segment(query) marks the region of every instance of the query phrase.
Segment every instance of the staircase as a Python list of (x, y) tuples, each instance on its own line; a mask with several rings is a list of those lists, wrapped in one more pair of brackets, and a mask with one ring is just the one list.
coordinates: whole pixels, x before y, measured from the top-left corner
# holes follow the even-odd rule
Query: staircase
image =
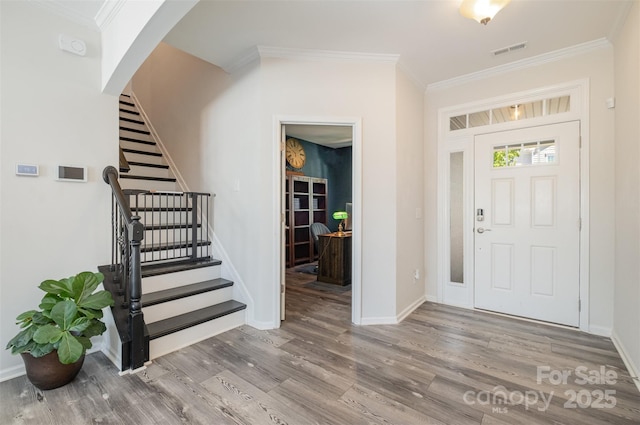
[[(221, 261), (211, 258), (207, 221), (209, 216), (210, 194), (178, 191), (176, 179), (132, 98), (126, 95), (120, 95), (120, 139), (121, 157), (119, 182), (124, 196), (133, 216), (139, 216), (144, 228), (144, 237), (140, 244), (142, 288), (141, 304), (144, 321), (144, 360), (148, 361), (199, 341), (244, 324), (246, 305), (233, 299), (233, 282), (221, 277)], [(114, 230), (114, 258), (111, 266), (102, 266), (98, 269), (105, 274), (105, 288), (117, 299), (112, 314), (120, 339), (110, 344), (110, 355), (122, 371), (133, 368), (131, 361), (131, 343), (129, 277), (121, 270), (130, 253), (122, 242), (125, 238)], [(120, 220), (117, 212), (112, 227), (122, 230), (127, 227)]]
[(120, 95), (119, 110), (120, 122), (119, 127), (120, 147), (129, 166), (128, 171), (120, 167), (121, 173), (120, 177), (122, 189), (133, 189), (163, 191), (176, 191), (176, 180), (151, 134), (132, 98), (127, 95)]

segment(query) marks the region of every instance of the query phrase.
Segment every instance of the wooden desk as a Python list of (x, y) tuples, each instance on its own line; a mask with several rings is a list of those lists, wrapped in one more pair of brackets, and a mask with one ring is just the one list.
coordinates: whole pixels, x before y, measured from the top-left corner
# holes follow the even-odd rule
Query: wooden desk
[(351, 283), (352, 236), (351, 232), (345, 232), (342, 236), (335, 233), (319, 235), (319, 248), (318, 271), (317, 280), (323, 282), (341, 285), (347, 285)]

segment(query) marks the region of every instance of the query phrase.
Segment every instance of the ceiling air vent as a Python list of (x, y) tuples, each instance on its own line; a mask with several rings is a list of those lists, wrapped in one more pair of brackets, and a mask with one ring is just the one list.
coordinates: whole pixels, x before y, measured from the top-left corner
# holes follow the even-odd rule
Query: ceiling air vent
[(516, 44), (498, 49), (491, 52), (494, 56), (498, 56), (504, 54), (512, 52), (526, 48), (527, 42), (522, 42)]

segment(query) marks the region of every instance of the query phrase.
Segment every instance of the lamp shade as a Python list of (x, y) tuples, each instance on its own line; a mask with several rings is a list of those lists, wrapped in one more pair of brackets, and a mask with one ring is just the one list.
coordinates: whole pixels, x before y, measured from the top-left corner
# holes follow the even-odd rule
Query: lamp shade
[(476, 20), (476, 21), (485, 25), (503, 8), (511, 1), (509, 0), (463, 0), (459, 9), (462, 16)]
[(333, 213), (332, 217), (336, 220), (343, 220), (348, 218), (348, 213), (345, 211), (337, 211)]

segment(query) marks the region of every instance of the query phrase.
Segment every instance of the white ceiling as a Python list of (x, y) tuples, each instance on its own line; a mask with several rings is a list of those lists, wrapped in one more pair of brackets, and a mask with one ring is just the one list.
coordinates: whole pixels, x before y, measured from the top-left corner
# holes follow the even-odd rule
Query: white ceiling
[[(237, 0), (230, 1), (202, 0), (166, 35), (165, 42), (227, 70), (259, 46), (282, 48), (372, 54), (398, 55), (400, 64), (407, 73), (424, 86), (449, 80), (579, 45), (600, 42), (613, 37), (629, 10), (632, 0), (514, 0), (485, 26), (461, 16), (458, 11), (459, 0), (354, 0), (294, 0), (284, 1), (262, 0), (253, 1)], [(35, 2), (77, 21), (93, 22), (99, 31), (105, 11), (117, 9), (122, 0), (35, 0)], [(492, 51), (526, 41), (528, 47), (495, 57)]]
[[(217, 1), (201, 0), (166, 37), (165, 42), (226, 69), (257, 45), (285, 48), (399, 55), (402, 66), (423, 86), (557, 50), (611, 36), (628, 10), (629, 1), (615, 0), (514, 0), (486, 26), (461, 16), (458, 11), (460, 0), (386, 1), (308, 1), (302, 0), (280, 1)], [(529, 42), (526, 49), (495, 57), (491, 51), (525, 41)]]
[(351, 126), (319, 125), (292, 125), (290, 124), (285, 126), (285, 131), (287, 136), (296, 138), (311, 142), (335, 149), (344, 147), (351, 146), (353, 138), (352, 135), (353, 130)]

